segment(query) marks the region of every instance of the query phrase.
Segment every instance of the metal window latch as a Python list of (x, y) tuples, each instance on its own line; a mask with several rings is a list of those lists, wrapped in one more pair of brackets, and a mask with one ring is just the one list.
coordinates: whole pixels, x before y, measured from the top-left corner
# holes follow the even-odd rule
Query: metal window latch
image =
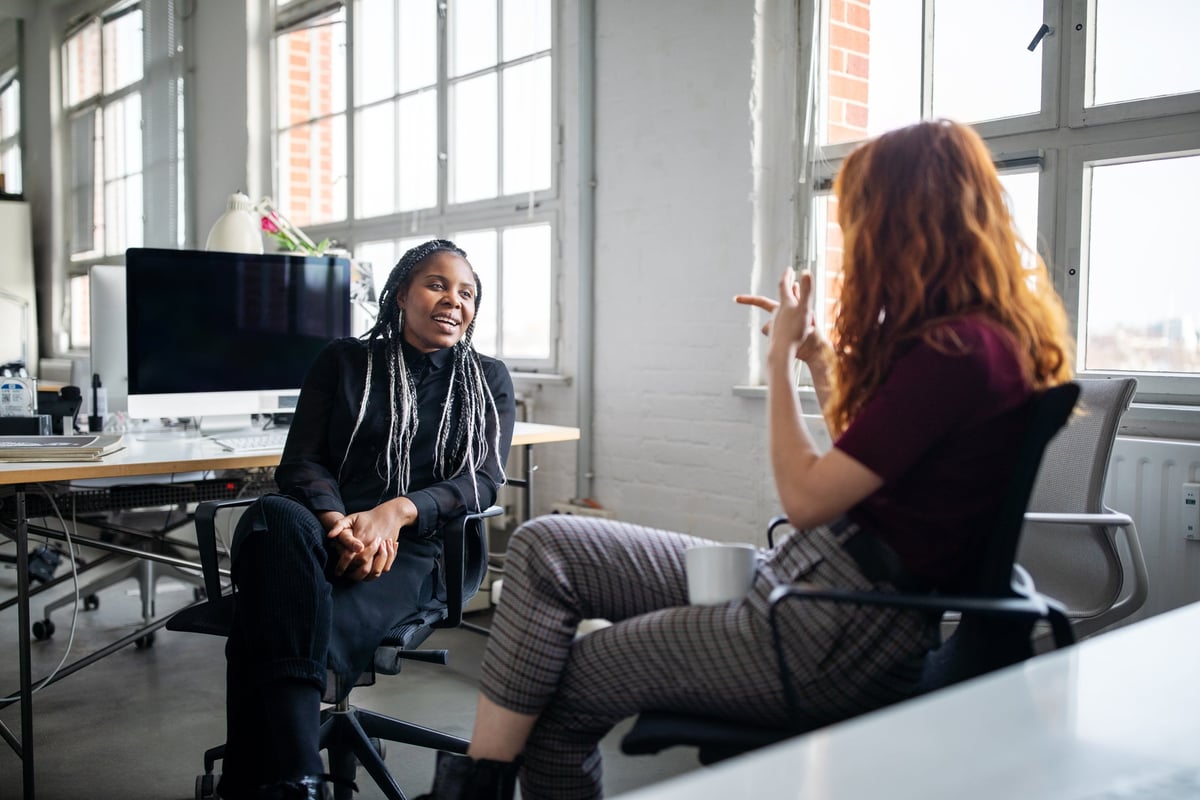
[(1054, 29), (1046, 23), (1043, 23), (1035, 34), (1027, 49), (1031, 52), (1033, 52), (1044, 37), (1054, 34)]

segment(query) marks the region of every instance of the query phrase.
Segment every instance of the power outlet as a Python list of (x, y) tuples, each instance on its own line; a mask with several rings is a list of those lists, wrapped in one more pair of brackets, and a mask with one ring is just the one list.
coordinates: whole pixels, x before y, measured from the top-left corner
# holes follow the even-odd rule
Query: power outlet
[(1182, 497), (1182, 518), (1185, 538), (1191, 540), (1200, 540), (1200, 483), (1184, 483)]

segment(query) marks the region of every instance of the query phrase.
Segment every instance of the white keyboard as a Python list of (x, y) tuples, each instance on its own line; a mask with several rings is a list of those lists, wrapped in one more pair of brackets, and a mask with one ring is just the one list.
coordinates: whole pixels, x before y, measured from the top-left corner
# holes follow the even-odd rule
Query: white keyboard
[(266, 451), (283, 449), (288, 433), (286, 429), (281, 429), (244, 434), (234, 434), (218, 435), (210, 437), (212, 441), (225, 450), (232, 452)]

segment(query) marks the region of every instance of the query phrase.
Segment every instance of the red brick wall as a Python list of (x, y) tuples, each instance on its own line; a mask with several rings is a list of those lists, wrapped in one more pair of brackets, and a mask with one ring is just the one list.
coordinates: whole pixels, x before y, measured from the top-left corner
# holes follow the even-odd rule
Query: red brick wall
[[(295, 224), (302, 227), (310, 223), (332, 220), (334, 212), (334, 181), (337, 176), (333, 150), (333, 125), (327, 120), (293, 129), (286, 152), (279, 152), (281, 174), (286, 176), (287, 195), (280, 198), (280, 210)], [(283, 67), (287, 71), (281, 82), (287, 93), (287, 101), (282, 110), (286, 118), (278, 122), (284, 128), (333, 112), (333, 93), (332, 89), (334, 48), (333, 31), (328, 25), (289, 34), (280, 42), (287, 50)]]
[[(870, 0), (830, 0), (827, 61), (828, 67), (828, 102), (824, 141), (831, 144), (861, 140), (867, 136), (868, 110), (868, 87), (870, 60)], [(840, 293), (842, 278), (841, 268), (843, 253), (841, 229), (837, 222), (837, 200), (829, 196), (827, 203), (825, 266), (823, 276), (826, 320), (832, 320)]]

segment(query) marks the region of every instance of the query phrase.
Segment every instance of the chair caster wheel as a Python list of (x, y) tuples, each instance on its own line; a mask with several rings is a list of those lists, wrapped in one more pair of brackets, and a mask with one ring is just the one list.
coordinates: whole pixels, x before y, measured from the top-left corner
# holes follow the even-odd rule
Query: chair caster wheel
[(94, 610), (99, 608), (100, 604), (100, 598), (95, 593), (88, 595), (84, 598), (84, 610)]
[(370, 737), (369, 741), (372, 747), (376, 752), (381, 760), (386, 760), (386, 748), (385, 741), (377, 737)]
[(217, 781), (217, 776), (212, 773), (206, 773), (197, 776), (195, 782), (195, 800), (215, 800), (216, 796), (215, 792), (215, 788)]
[(36, 640), (45, 640), (51, 638), (55, 631), (55, 624), (49, 619), (37, 621), (32, 624), (32, 631), (33, 635)]
[(147, 649), (153, 646), (155, 639), (155, 632), (150, 632), (134, 640), (135, 647), (138, 649)]
[(194, 601), (199, 602), (207, 599), (207, 595), (206, 590), (202, 587), (194, 587), (193, 593)]

